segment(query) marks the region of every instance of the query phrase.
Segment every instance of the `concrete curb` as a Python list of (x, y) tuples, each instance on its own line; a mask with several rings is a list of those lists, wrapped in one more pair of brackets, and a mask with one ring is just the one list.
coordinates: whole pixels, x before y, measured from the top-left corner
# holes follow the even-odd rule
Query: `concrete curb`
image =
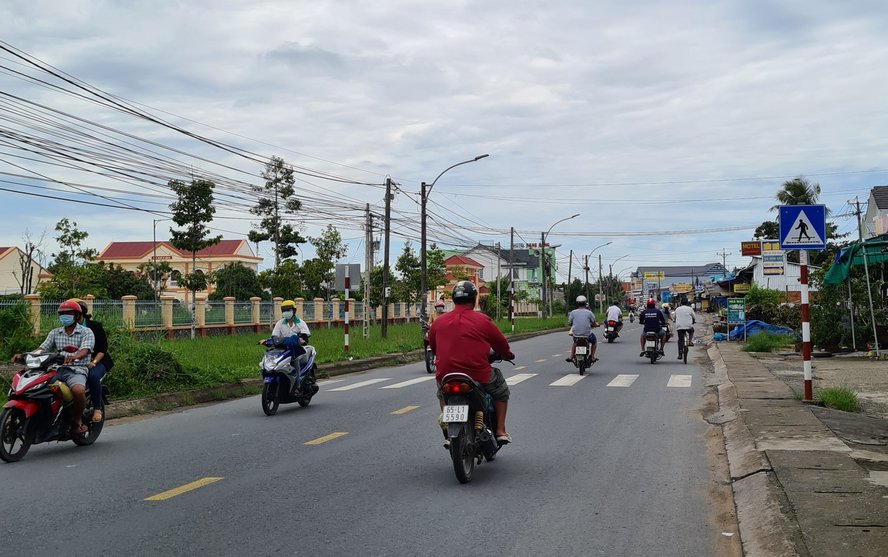
[[(167, 393), (140, 399), (114, 401), (106, 407), (106, 419), (111, 420), (158, 411), (165, 411), (210, 402), (214, 402), (255, 395), (261, 391), (262, 379), (258, 376), (227, 384), (181, 392)], [(382, 355), (348, 361), (320, 364), (317, 369), (322, 377), (330, 377), (361, 372), (381, 367), (394, 366), (423, 361), (424, 351), (420, 349), (408, 352)], [(567, 327), (562, 328), (506, 335), (510, 343), (548, 334), (566, 331)]]
[(752, 435), (742, 418), (743, 412), (738, 399), (736, 386), (730, 380), (725, 362), (717, 345), (713, 344), (707, 350), (708, 356), (713, 363), (718, 396), (719, 410), (717, 415), (707, 417), (708, 422), (722, 427), (741, 539), (744, 555), (751, 557), (798, 557), (805, 554), (798, 553), (796, 540), (802, 539), (801, 530), (796, 520), (790, 518), (789, 505), (765, 453), (757, 449)]

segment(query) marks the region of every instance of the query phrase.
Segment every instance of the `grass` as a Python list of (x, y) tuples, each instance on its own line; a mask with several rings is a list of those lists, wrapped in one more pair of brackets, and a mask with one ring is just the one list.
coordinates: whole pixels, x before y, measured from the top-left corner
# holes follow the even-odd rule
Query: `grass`
[(831, 387), (820, 390), (819, 395), (820, 402), (825, 406), (848, 412), (856, 412), (860, 410), (860, 404), (856, 392), (849, 388), (845, 387)]
[(764, 332), (760, 332), (749, 337), (742, 348), (743, 351), (752, 352), (770, 352), (776, 349), (792, 346), (795, 341), (789, 336)]

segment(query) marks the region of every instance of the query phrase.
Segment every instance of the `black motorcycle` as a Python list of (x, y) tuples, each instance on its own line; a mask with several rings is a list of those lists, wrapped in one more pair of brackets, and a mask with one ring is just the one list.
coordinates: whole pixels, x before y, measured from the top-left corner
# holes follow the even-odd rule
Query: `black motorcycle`
[(644, 343), (645, 357), (650, 359), (650, 363), (653, 364), (662, 356), (660, 350), (660, 341), (656, 332), (650, 331), (644, 333), (645, 345)]
[[(442, 419), (450, 445), (450, 453), (455, 474), (460, 483), (470, 482), (476, 464), (480, 465), (485, 460), (492, 463), (500, 447), (495, 436), (496, 415), (492, 397), (485, 391), (483, 386), (466, 374), (459, 372), (445, 374), (441, 382), (444, 404)], [(491, 363), (502, 361), (501, 355), (491, 354), (488, 359)]]
[(436, 373), (436, 358), (435, 354), (431, 348), (429, 341), (429, 334), (430, 324), (422, 319), (421, 321), (421, 325), (423, 333), (423, 341), (425, 365), (427, 373), (432, 374)]
[(590, 351), (590, 342), (588, 337), (574, 337), (573, 341), (575, 353), (573, 360), (574, 365), (579, 371), (579, 375), (584, 375), (585, 371), (592, 366)]

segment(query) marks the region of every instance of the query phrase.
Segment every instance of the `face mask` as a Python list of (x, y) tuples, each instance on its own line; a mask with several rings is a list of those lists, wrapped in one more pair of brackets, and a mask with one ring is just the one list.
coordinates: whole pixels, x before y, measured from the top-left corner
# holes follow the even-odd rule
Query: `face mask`
[(291, 311), (283, 311), (282, 313), (282, 317), (285, 319), (289, 320), (290, 319), (293, 317), (293, 312)]
[(67, 327), (72, 325), (73, 323), (74, 325), (75, 320), (74, 316), (70, 315), (60, 315), (59, 320), (63, 326)]

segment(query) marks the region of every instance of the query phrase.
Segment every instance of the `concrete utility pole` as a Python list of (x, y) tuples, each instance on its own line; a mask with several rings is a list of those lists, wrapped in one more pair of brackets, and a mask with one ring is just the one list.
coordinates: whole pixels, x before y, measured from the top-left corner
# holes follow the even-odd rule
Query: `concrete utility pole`
[(387, 339), (387, 328), (389, 316), (388, 305), (388, 289), (389, 269), (390, 247), (390, 225), (391, 203), (393, 196), (391, 192), (392, 184), (391, 178), (387, 176), (386, 179), (385, 204), (384, 241), (384, 261), (383, 265), (382, 296), (382, 301), (383, 305), (382, 310), (381, 337)]
[(370, 324), (370, 290), (371, 272), (374, 260), (373, 255), (373, 226), (369, 203), (365, 205), (365, 268), (364, 277), (363, 316), (363, 338), (369, 338)]
[(589, 255), (585, 255), (584, 269), (585, 273), (585, 282), (584, 280), (585, 294), (588, 301), (590, 295), (589, 288)]
[(602, 293), (602, 276), (603, 272), (602, 257), (599, 253), (599, 313), (603, 313), (603, 300), (601, 295)]
[(510, 279), (509, 284), (509, 317), (511, 325), (511, 331), (514, 332), (515, 327), (514, 294), (514, 269), (513, 265), (514, 251), (514, 227), (510, 227), (510, 241), (509, 264), (509, 275)]
[(501, 273), (501, 249), (500, 244), (498, 241), (496, 245), (497, 249), (497, 258), (496, 291), (496, 298), (497, 302), (496, 309), (496, 319), (499, 320), (501, 319), (501, 295), (500, 291)]
[(729, 253), (723, 248), (722, 252), (721, 253), (717, 253), (717, 255), (721, 255), (721, 256), (723, 260), (723, 279), (726, 275), (727, 270), (726, 265), (726, 257), (727, 255), (731, 255), (733, 253)]
[(541, 241), (539, 253), (540, 253), (540, 278), (541, 282), (540, 293), (540, 305), (538, 309), (538, 316), (541, 320), (545, 314), (545, 277), (546, 275), (544, 257), (545, 259), (545, 232), (541, 232)]
[(567, 308), (567, 302), (568, 302), (567, 298), (570, 294), (570, 290), (572, 271), (573, 249), (570, 250), (569, 263), (567, 283), (567, 286), (565, 290), (565, 305)]

